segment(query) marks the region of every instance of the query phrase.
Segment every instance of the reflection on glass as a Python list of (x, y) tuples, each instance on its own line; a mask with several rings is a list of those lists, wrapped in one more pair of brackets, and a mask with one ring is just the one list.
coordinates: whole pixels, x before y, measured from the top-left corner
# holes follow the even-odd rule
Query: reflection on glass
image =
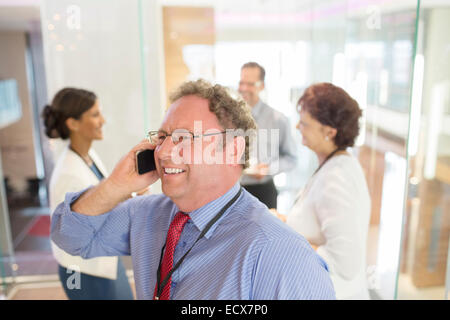
[(446, 33), (435, 33), (444, 28), (450, 28), (450, 6), (438, 6), (440, 7), (426, 6), (420, 8), (420, 17), (417, 38), (418, 45), (414, 69), (414, 76), (411, 108), (410, 131), (408, 142), (409, 163), (409, 174), (402, 241), (402, 248), (397, 293), (398, 299), (444, 299), (448, 288), (448, 267), (450, 224), (450, 133), (448, 127), (450, 116), (449, 106), (450, 102), (450, 50), (450, 35)]
[[(237, 90), (240, 68), (244, 62), (256, 61), (266, 68), (266, 88), (260, 97), (270, 105), (289, 117), (298, 148), (299, 160), (297, 168), (288, 174), (274, 178), (279, 188), (279, 212), (288, 212), (296, 193), (305, 183), (317, 166), (317, 160), (314, 155), (301, 145), (301, 138), (294, 126), (298, 120), (295, 104), (305, 88), (313, 82), (332, 82), (342, 87), (356, 99), (363, 110), (360, 134), (352, 151), (359, 159), (364, 170), (372, 199), (371, 221), (368, 241), (367, 276), (373, 299), (394, 299), (401, 243), (402, 223), (407, 165), (406, 143), (408, 139), (408, 130), (415, 41), (417, 0), (397, 0), (394, 5), (388, 1), (375, 1), (368, 3), (353, 1), (341, 1), (337, 3), (326, 1), (263, 1), (250, 1), (222, 0), (210, 5), (214, 11), (214, 57), (215, 81)], [(188, 39), (186, 45), (195, 45), (194, 39)], [(167, 68), (165, 76), (170, 78), (172, 73)]]
[(186, 1), (183, 7), (165, 2), (115, 0), (107, 5), (102, 1), (73, 1), (45, 0), (41, 9), (48, 86), (50, 94), (63, 86), (74, 84), (91, 88), (104, 98), (110, 141), (99, 147), (101, 154), (110, 159), (109, 168), (128, 148), (129, 142), (140, 138), (146, 127), (159, 127), (162, 112), (157, 106), (165, 105), (164, 95), (184, 80), (203, 77), (237, 90), (241, 64), (250, 61), (260, 62), (267, 71), (266, 88), (260, 97), (289, 118), (298, 149), (299, 161), (296, 170), (275, 178), (279, 191), (279, 211), (287, 213), (299, 188), (303, 186), (317, 166), (315, 155), (301, 144), (301, 136), (295, 128), (298, 119), (295, 104), (305, 88), (314, 82), (331, 82), (342, 87), (356, 99), (363, 110), (360, 135), (352, 152), (359, 160), (364, 170), (372, 201), (367, 260), (367, 278), (373, 299), (443, 298), (449, 287), (450, 172), (450, 31), (450, 12), (449, 4), (442, 2), (438, 8), (429, 4), (418, 11), (418, 0), (380, 1), (328, 1), (222, 0), (205, 2), (204, 8)]

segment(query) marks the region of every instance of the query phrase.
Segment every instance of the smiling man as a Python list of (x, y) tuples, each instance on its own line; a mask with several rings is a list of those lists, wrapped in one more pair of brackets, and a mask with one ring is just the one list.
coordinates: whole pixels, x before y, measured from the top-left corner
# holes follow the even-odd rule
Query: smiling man
[[(324, 261), (314, 252), (305, 239), (270, 214), (266, 206), (240, 187), (239, 180), (244, 168), (248, 166), (249, 138), (238, 135), (228, 135), (229, 131), (239, 130), (243, 132), (256, 128), (254, 121), (244, 102), (233, 99), (223, 87), (200, 80), (183, 84), (171, 97), (171, 104), (158, 131), (151, 132), (152, 142), (142, 142), (121, 159), (109, 177), (95, 187), (75, 193), (69, 193), (52, 215), (52, 240), (65, 251), (85, 258), (114, 255), (131, 255), (138, 299), (335, 299), (334, 290)], [(139, 176), (135, 169), (135, 152), (144, 149), (155, 149), (156, 170)], [(144, 188), (161, 178), (163, 194), (142, 196), (128, 199), (130, 193)], [(205, 151), (207, 147), (211, 156), (224, 161), (195, 161), (195, 150)], [(203, 132), (197, 132), (195, 125), (201, 121)]]
[[(242, 97), (251, 108), (251, 113), (257, 124), (258, 128), (273, 132), (278, 132), (278, 140), (273, 140), (268, 138), (263, 135), (259, 135), (259, 145), (266, 149), (257, 151), (256, 162), (252, 167), (245, 171), (241, 179), (241, 183), (244, 188), (270, 208), (277, 208), (277, 200), (278, 192), (274, 183), (273, 177), (282, 172), (288, 172), (295, 168), (297, 159), (296, 150), (297, 149), (290, 129), (290, 124), (288, 118), (280, 112), (272, 108), (260, 99), (259, 95), (265, 88), (265, 70), (262, 66), (255, 62), (247, 62), (241, 68), (241, 72), (239, 86), (238, 90)], [(277, 150), (275, 154), (269, 154), (261, 151), (273, 150)]]

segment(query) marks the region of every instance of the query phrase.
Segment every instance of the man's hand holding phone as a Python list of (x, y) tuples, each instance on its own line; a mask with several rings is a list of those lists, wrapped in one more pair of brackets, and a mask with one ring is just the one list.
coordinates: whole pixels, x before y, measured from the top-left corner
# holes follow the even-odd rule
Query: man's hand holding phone
[(129, 198), (133, 192), (138, 192), (149, 186), (158, 180), (159, 176), (156, 169), (143, 174), (139, 174), (136, 167), (136, 152), (147, 149), (154, 150), (156, 145), (151, 143), (146, 139), (132, 149), (117, 163), (110, 176), (100, 182), (98, 185), (84, 193), (71, 205), (73, 211), (87, 215), (99, 215), (109, 211), (123, 201)]
[[(114, 169), (109, 178), (116, 187), (123, 195), (129, 195), (133, 192), (138, 192), (152, 184), (158, 180), (159, 176), (156, 170), (146, 170), (154, 168), (154, 156), (153, 151), (156, 146), (147, 140), (144, 140), (136, 146), (121, 159)], [(153, 162), (148, 166), (146, 162)], [(142, 155), (147, 155), (147, 157), (142, 157)], [(152, 152), (147, 152), (147, 150), (151, 150)], [(148, 157), (151, 154), (152, 159)], [(139, 158), (141, 162), (137, 162)]]

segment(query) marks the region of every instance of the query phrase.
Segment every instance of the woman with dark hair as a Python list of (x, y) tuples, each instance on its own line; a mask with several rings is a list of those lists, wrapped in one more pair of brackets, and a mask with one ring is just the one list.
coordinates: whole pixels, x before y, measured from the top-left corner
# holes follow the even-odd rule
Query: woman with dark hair
[[(51, 213), (63, 201), (66, 193), (78, 191), (96, 184), (105, 177), (106, 171), (100, 159), (91, 147), (93, 141), (103, 139), (102, 127), (105, 122), (100, 109), (99, 101), (94, 93), (86, 90), (74, 88), (64, 88), (55, 95), (51, 104), (45, 107), (42, 114), (44, 121), (46, 135), (50, 138), (59, 138), (70, 141), (58, 159), (50, 180), (50, 205)], [(72, 256), (58, 247), (52, 241), (52, 251), (59, 264), (59, 276), (64, 289), (69, 299), (98, 300), (133, 299), (132, 293), (124, 267), (119, 257), (102, 257), (91, 259), (83, 259), (78, 256)]]
[(300, 114), (300, 120), (297, 126), (302, 135), (302, 143), (315, 153), (319, 161), (319, 166), (305, 186), (300, 192), (287, 218), (273, 210), (281, 219), (306, 238), (321, 257), (327, 262), (337, 299), (369, 299), (366, 277), (366, 245), (371, 209), (369, 192), (363, 171), (357, 159), (347, 152), (347, 148), (353, 146), (359, 133), (359, 120), (361, 113), (358, 103), (342, 89), (329, 83), (318, 83), (307, 88), (298, 102), (297, 107)]

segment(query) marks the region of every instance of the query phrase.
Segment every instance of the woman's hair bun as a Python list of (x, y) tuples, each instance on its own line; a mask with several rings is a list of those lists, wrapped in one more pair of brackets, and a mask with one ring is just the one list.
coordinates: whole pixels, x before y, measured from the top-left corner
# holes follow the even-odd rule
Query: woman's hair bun
[(97, 98), (95, 93), (87, 90), (69, 87), (65, 87), (56, 93), (50, 105), (46, 105), (41, 113), (44, 121), (46, 135), (50, 138), (60, 138), (64, 140), (70, 138), (71, 131), (66, 124), (66, 120), (70, 118), (78, 120), (80, 119), (83, 113), (92, 108), (95, 103)]
[(60, 135), (57, 128), (58, 121), (57, 112), (50, 106), (52, 105), (46, 105), (43, 110), (42, 115), (44, 121), (45, 131), (46, 135), (50, 138), (56, 138), (60, 137)]

